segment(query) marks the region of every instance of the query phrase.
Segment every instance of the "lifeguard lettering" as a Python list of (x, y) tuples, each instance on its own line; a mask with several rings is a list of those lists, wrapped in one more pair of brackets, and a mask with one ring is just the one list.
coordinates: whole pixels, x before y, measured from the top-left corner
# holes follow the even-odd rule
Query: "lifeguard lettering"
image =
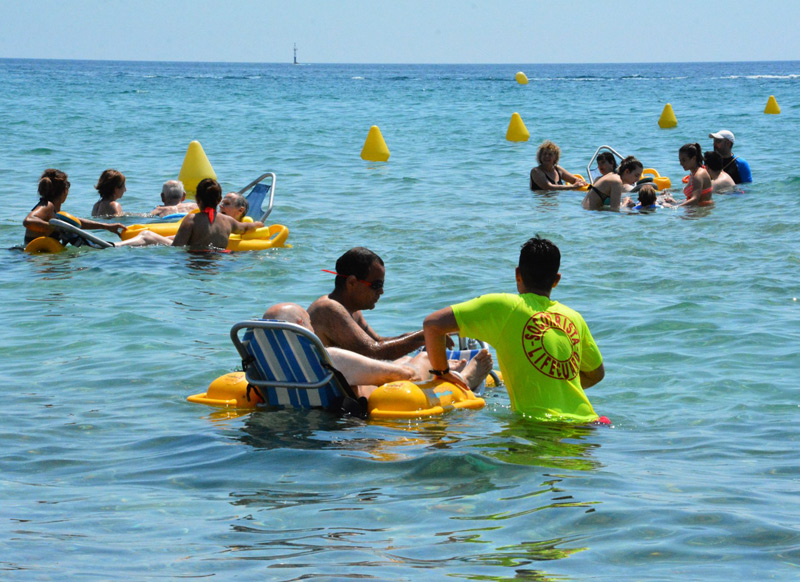
[[(580, 366), (580, 357), (575, 345), (581, 343), (577, 328), (571, 320), (563, 314), (540, 312), (533, 315), (524, 326), (522, 336), (523, 348), (530, 363), (540, 372), (551, 378), (562, 380), (569, 380), (574, 378), (579, 374)], [(551, 350), (549, 352), (544, 340), (547, 333), (558, 334), (550, 339)], [(552, 353), (554, 347), (558, 348), (563, 354)]]

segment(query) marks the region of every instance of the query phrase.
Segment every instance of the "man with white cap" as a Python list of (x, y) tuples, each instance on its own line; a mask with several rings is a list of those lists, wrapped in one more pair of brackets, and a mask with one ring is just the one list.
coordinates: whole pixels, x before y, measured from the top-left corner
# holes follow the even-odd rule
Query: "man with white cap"
[(709, 134), (709, 138), (713, 139), (713, 149), (723, 157), (723, 170), (731, 176), (736, 184), (752, 182), (751, 170), (749, 164), (741, 158), (733, 155), (731, 151), (735, 140), (734, 134), (728, 130), (721, 130), (717, 132)]

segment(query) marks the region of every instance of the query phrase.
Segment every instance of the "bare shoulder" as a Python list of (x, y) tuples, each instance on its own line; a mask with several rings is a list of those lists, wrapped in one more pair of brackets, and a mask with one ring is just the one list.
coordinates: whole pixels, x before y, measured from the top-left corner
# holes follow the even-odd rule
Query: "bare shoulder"
[(327, 295), (323, 295), (310, 304), (307, 310), (312, 319), (316, 316), (319, 317), (335, 316), (335, 314), (340, 313), (347, 314), (346, 310), (342, 304), (332, 299)]

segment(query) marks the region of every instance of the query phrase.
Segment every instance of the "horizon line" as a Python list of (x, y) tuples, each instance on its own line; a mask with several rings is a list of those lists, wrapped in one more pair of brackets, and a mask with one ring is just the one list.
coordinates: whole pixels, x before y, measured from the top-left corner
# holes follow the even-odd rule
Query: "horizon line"
[(747, 63), (783, 63), (800, 62), (800, 60), (792, 59), (762, 60), (702, 61), (657, 61), (583, 62), (575, 61), (546, 63), (546, 62), (523, 63), (519, 62), (452, 63), (440, 62), (309, 62), (275, 61), (211, 61), (177, 60), (121, 59), (69, 58), (34, 57), (0, 57), (0, 61), (47, 61), (70, 62), (145, 63), (155, 63), (168, 64), (172, 63), (189, 64), (211, 64), (280, 65), (298, 66), (303, 65), (353, 65), (424, 66), (531, 66), (554, 65), (626, 65), (683, 64), (724, 64)]

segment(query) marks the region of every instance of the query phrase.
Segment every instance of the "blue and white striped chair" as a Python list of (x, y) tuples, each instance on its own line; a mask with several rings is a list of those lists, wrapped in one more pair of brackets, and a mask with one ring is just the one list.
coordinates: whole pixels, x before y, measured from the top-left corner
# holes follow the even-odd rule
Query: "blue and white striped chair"
[[(352, 414), (347, 404), (358, 400), (342, 375), (335, 370), (328, 354), (319, 338), (304, 327), (283, 321), (258, 319), (236, 323), (229, 334), (242, 359), (246, 379), (249, 385), (255, 388), (265, 402), (274, 407), (287, 407), (303, 409), (318, 408), (340, 411), (345, 407)], [(244, 337), (240, 338), (239, 331), (245, 329)]]

